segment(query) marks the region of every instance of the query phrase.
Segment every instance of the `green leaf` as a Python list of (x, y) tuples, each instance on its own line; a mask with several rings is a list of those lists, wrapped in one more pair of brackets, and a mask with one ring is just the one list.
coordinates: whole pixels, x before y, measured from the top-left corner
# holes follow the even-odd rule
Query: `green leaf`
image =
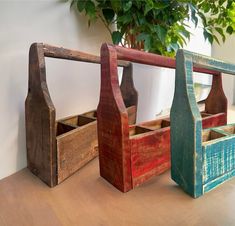
[(142, 2), (139, 0), (135, 0), (134, 2), (133, 0), (133, 5), (134, 5), (139, 9), (141, 9), (142, 5)]
[(134, 16), (134, 18), (138, 18), (139, 19), (135, 19), (137, 25), (139, 26), (140, 25), (144, 25), (141, 27), (146, 27), (146, 24), (148, 27), (148, 23), (145, 16), (144, 15), (137, 12)]
[(156, 25), (155, 28), (155, 30), (159, 39), (162, 43), (165, 43), (166, 33), (167, 35), (167, 30), (163, 27), (159, 25)]
[(145, 51), (149, 51), (151, 48), (151, 36), (149, 34), (145, 33), (142, 33), (138, 35), (136, 39), (138, 42), (144, 41), (144, 47)]
[(204, 13), (208, 13), (210, 10), (210, 5), (211, 4), (207, 3), (203, 5), (203, 9)]
[(184, 35), (183, 37), (180, 33), (178, 36), (178, 42), (182, 48), (184, 45), (187, 45), (187, 43), (185, 39), (184, 40)]
[(116, 14), (121, 8), (121, 0), (111, 0), (111, 5), (113, 9), (115, 12)]
[(122, 38), (122, 34), (118, 31), (114, 31), (113, 33), (112, 31), (112, 38), (113, 44), (119, 44), (121, 42)]
[(235, 17), (235, 2), (233, 2), (230, 7), (232, 8), (228, 9), (227, 14), (229, 18), (233, 21), (234, 21)]
[(191, 12), (191, 19), (192, 21), (195, 25), (196, 28), (198, 24), (198, 17), (196, 15), (197, 12), (196, 9), (193, 4), (190, 3), (189, 5)]
[(196, 15), (194, 19), (195, 23), (195, 27), (197, 27), (198, 23), (198, 17)]
[(153, 6), (149, 4), (146, 3), (145, 5), (144, 12), (144, 16), (146, 16), (150, 10), (151, 11), (153, 8)]
[(117, 22), (121, 23), (126, 24), (131, 22), (133, 18), (132, 19), (132, 14), (131, 13), (127, 13), (122, 16), (120, 16), (117, 18)]
[(140, 33), (137, 37), (136, 40), (139, 41), (143, 41), (147, 38), (148, 34), (144, 33)]
[(219, 5), (223, 5), (223, 3), (227, 0), (219, 0)]
[[(77, 1), (77, 7), (79, 12), (81, 12), (85, 9), (86, 1), (87, 0), (81, 0)], [(72, 4), (74, 4), (73, 1)]]
[(215, 40), (219, 45), (220, 43), (216, 35), (213, 35), (214, 40)]
[(95, 4), (91, 1), (87, 1), (85, 6), (86, 14), (87, 14), (91, 17), (95, 17), (96, 9), (95, 8)]
[(198, 12), (198, 14), (202, 20), (203, 25), (206, 26), (207, 22), (207, 20), (204, 14), (200, 12)]
[(205, 28), (203, 34), (206, 41), (207, 39), (210, 43), (211, 45), (213, 43), (213, 39), (214, 39), (212, 34), (206, 31), (206, 30)]
[(151, 39), (150, 35), (148, 35), (145, 40), (144, 43), (144, 49), (145, 51), (149, 51), (151, 48)]
[(115, 14), (113, 10), (109, 8), (105, 8), (107, 9), (103, 9), (102, 12), (104, 17), (109, 24), (114, 18)]
[(165, 1), (155, 1), (154, 8), (159, 9), (163, 9), (169, 6), (169, 4)]
[(183, 35), (185, 38), (190, 39), (190, 37), (191, 33), (187, 30), (185, 28), (179, 31), (179, 33)]
[(219, 27), (215, 27), (215, 29), (221, 36), (224, 43), (225, 41), (225, 36), (223, 32), (223, 29)]
[(173, 50), (175, 52), (177, 52), (178, 48), (179, 50), (179, 45), (176, 43), (172, 43), (168, 46), (168, 50), (169, 52)]
[(226, 30), (227, 33), (231, 35), (233, 33), (233, 29), (232, 26), (228, 26)]
[(129, 2), (124, 2), (123, 4), (123, 8), (124, 12), (128, 11), (128, 9), (129, 11), (132, 6), (132, 1), (127, 1)]

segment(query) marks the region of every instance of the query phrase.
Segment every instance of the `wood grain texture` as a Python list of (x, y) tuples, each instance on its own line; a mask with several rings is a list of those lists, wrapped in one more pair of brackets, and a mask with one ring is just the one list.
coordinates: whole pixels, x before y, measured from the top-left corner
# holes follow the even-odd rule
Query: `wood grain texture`
[(153, 131), (146, 132), (141, 134), (130, 137), (131, 147), (131, 156), (132, 172), (133, 188), (140, 185), (153, 176), (158, 175), (164, 172), (170, 168), (170, 126), (160, 129)]
[[(222, 88), (221, 72), (235, 75), (235, 65), (227, 63), (201, 55), (193, 53), (183, 50), (179, 50), (176, 59), (177, 63), (176, 70), (176, 86), (172, 109), (171, 110), (171, 158), (172, 166), (171, 171), (172, 179), (176, 182), (189, 194), (195, 198), (200, 196), (207, 192), (234, 175), (234, 169), (233, 164), (235, 151), (234, 140), (234, 136), (231, 132), (227, 134), (221, 128), (232, 128), (229, 126), (212, 128), (216, 125), (212, 125), (207, 120), (203, 122), (198, 109), (194, 94), (192, 75), (193, 65), (211, 70), (217, 70), (218, 74), (213, 76), (213, 82), (212, 89), (206, 101), (206, 113), (218, 113), (219, 117), (213, 119), (220, 125), (226, 124), (227, 116), (227, 101)], [(204, 131), (202, 130), (203, 125), (211, 129)]]
[[(235, 189), (235, 180), (231, 180), (220, 186), (220, 189), (215, 189), (199, 199), (193, 200), (188, 196), (171, 180), (169, 171), (163, 174), (159, 177), (155, 177), (138, 188), (129, 192), (124, 195), (99, 176), (99, 163), (97, 158), (96, 158), (68, 179), (56, 187), (52, 189), (47, 186), (31, 173), (28, 169), (24, 169), (17, 173), (0, 181), (0, 225), (3, 226), (107, 226), (159, 226), (163, 225), (172, 226), (187, 226), (191, 225), (196, 226), (230, 226), (234, 225), (235, 219), (234, 211)], [(171, 215), (169, 218), (169, 210)]]
[(205, 101), (205, 111), (208, 113), (214, 114), (223, 112), (227, 114), (227, 99), (224, 93), (222, 85), (222, 75), (221, 73), (218, 75), (213, 75), (212, 84), (212, 86), (209, 94), (206, 100)]
[(27, 163), (30, 170), (41, 179), (50, 186), (54, 187), (57, 183), (56, 160), (56, 142), (55, 135), (56, 137), (55, 126), (55, 108), (50, 97), (46, 81), (45, 61), (44, 57), (43, 48), (43, 44), (34, 44), (30, 47), (29, 56), (29, 76), (28, 93), (25, 104), (26, 130)]
[[(63, 181), (83, 166), (92, 159), (97, 156), (98, 152), (97, 143), (97, 132), (96, 111), (87, 112), (82, 115), (73, 116), (56, 121), (56, 110), (51, 99), (46, 80), (46, 72), (45, 57), (49, 57), (93, 63), (100, 63), (100, 57), (74, 50), (72, 50), (41, 43), (35, 43), (31, 45), (29, 55), (29, 78), (28, 93), (25, 104), (26, 126), (26, 134), (27, 156), (28, 168), (36, 175), (47, 184), (52, 187)], [(124, 67), (121, 86), (122, 93), (127, 107), (129, 107), (130, 123), (135, 123), (136, 117), (136, 110), (138, 99), (138, 94), (135, 89), (132, 77), (132, 66), (129, 62), (123, 61), (117, 61), (118, 65)]]
[[(156, 120), (139, 124), (132, 126), (128, 126), (128, 111), (124, 103), (125, 99), (121, 96), (121, 90), (118, 85), (117, 72), (117, 60), (126, 60), (139, 63), (161, 67), (175, 68), (175, 59), (158, 55), (112, 45), (103, 44), (101, 48), (101, 89), (97, 115), (98, 119), (98, 137), (99, 149), (100, 175), (122, 192), (126, 192), (139, 185), (156, 175), (162, 173), (170, 167), (170, 122), (168, 117), (163, 120)], [(204, 122), (204, 129), (211, 125), (215, 126), (222, 125), (226, 122), (226, 112), (218, 112), (208, 114), (203, 118)], [(198, 72), (205, 72), (219, 76), (220, 74), (213, 70), (204, 69), (196, 66), (194, 70)], [(210, 91), (210, 100), (205, 101), (207, 106), (208, 102), (212, 107), (216, 92)], [(213, 80), (214, 87), (220, 84), (221, 80)]]
[(203, 193), (207, 192), (211, 190), (227, 180), (235, 176), (235, 139), (234, 132), (235, 124), (225, 125), (226, 126), (215, 127), (211, 129), (204, 130), (203, 133), (209, 133), (211, 135), (206, 138), (208, 139), (203, 140), (202, 146), (203, 162)]
[(123, 74), (121, 83), (120, 88), (123, 100), (127, 109), (128, 113), (129, 124), (135, 124), (137, 115), (138, 99), (138, 93), (136, 89), (135, 88), (133, 78), (133, 67), (131, 63), (129, 63), (128, 67), (124, 67), (123, 70)]
[(117, 54), (114, 46), (102, 45), (101, 50), (101, 87), (100, 98), (97, 111), (98, 127), (99, 160), (100, 162), (100, 172), (101, 176), (110, 182), (120, 190), (125, 192), (132, 189), (131, 166), (131, 159), (129, 139), (129, 135), (128, 114), (123, 100), (121, 95), (121, 91), (118, 84), (117, 69)]
[(97, 128), (97, 123), (95, 119), (93, 122), (87, 124), (77, 128), (71, 131), (56, 137), (57, 145), (57, 164), (58, 180), (58, 184), (60, 183), (86, 164), (91, 160), (95, 158), (98, 154)]

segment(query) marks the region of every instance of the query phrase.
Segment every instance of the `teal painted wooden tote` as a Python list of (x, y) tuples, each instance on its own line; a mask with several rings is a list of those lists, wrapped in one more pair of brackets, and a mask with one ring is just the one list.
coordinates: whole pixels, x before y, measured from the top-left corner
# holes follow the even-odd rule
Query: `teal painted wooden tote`
[[(176, 58), (176, 70), (175, 91), (170, 119), (171, 119), (171, 175), (172, 179), (182, 187), (182, 189), (195, 198), (200, 196), (209, 191), (230, 178), (235, 175), (235, 126), (234, 124), (211, 128), (202, 130), (202, 119), (196, 102), (192, 77), (193, 71), (193, 66), (197, 66), (217, 71), (221, 73), (225, 73), (235, 75), (235, 65), (184, 50), (178, 50)], [(224, 105), (220, 100), (220, 94), (213, 101), (218, 104), (215, 110), (219, 109), (219, 105)]]

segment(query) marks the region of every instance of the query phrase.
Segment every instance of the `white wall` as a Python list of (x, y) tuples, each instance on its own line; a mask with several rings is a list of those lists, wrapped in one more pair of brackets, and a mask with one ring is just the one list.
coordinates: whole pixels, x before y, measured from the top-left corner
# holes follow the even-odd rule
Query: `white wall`
[[(0, 123), (1, 127), (0, 132), (0, 179), (13, 173), (26, 166), (25, 130), (24, 111), (24, 102), (27, 92), (28, 68), (28, 51), (31, 43), (36, 42), (43, 42), (56, 45), (88, 52), (89, 53), (99, 54), (100, 44), (105, 41), (109, 41), (109, 35), (101, 24), (97, 24), (88, 29), (86, 20), (82, 17), (76, 18), (76, 15), (70, 12), (68, 3), (62, 3), (56, 0), (19, 0), (0, 0), (0, 41), (1, 45), (0, 50), (0, 88), (1, 92), (0, 99)], [(46, 59), (48, 84), (52, 98), (57, 110), (57, 117), (61, 117), (86, 111), (95, 108), (98, 102), (99, 94), (100, 69), (98, 65), (85, 64), (74, 62), (67, 62), (60, 60)]]
[[(134, 71), (134, 77), (135, 85), (139, 93), (139, 98), (137, 120), (139, 122), (151, 120), (156, 119), (161, 112), (162, 115), (169, 114), (169, 110), (172, 104), (174, 92), (175, 82), (175, 70), (171, 69), (166, 69), (140, 65), (135, 64)], [(192, 35), (190, 40), (184, 48), (188, 50), (206, 55), (211, 55), (211, 46), (208, 42), (204, 40), (203, 31), (199, 20), (199, 25), (196, 29), (193, 24), (188, 22)], [(198, 73), (194, 73), (194, 82), (205, 84), (211, 84), (211, 77), (212, 76)]]
[[(231, 36), (228, 36), (225, 43), (220, 45), (216, 44), (213, 44), (212, 49), (212, 56), (222, 60), (227, 61), (233, 63), (235, 63), (235, 35)], [(231, 75), (227, 75), (229, 76), (223, 76), (223, 88), (228, 99), (229, 104), (234, 104), (234, 85), (235, 80), (233, 76)]]

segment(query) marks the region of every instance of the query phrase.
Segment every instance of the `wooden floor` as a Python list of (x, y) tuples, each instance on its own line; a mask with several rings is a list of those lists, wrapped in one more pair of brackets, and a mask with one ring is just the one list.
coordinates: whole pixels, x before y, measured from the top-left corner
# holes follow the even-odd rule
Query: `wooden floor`
[(226, 226), (235, 225), (235, 178), (227, 182), (205, 195), (197, 199), (193, 199), (183, 192), (179, 188), (170, 178), (170, 173), (168, 172), (151, 180), (145, 184), (125, 194), (121, 193), (99, 176), (98, 163), (98, 159), (95, 159), (60, 185), (52, 189), (48, 187), (26, 169), (24, 169), (17, 173), (0, 181), (0, 226), (159, 226), (169, 226), (173, 225), (186, 226)]
[(169, 172), (155, 178), (140, 187), (133, 190), (125, 194), (121, 193), (99, 176), (98, 169), (98, 158), (90, 163), (60, 185), (52, 189), (47, 186), (25, 169), (11, 176), (0, 181), (0, 226), (92, 226), (145, 226), (168, 225), (191, 226), (195, 225), (202, 226), (222, 226), (235, 225), (235, 179), (230, 180), (211, 192), (198, 199), (193, 199), (180, 190), (176, 184), (171, 180)]

